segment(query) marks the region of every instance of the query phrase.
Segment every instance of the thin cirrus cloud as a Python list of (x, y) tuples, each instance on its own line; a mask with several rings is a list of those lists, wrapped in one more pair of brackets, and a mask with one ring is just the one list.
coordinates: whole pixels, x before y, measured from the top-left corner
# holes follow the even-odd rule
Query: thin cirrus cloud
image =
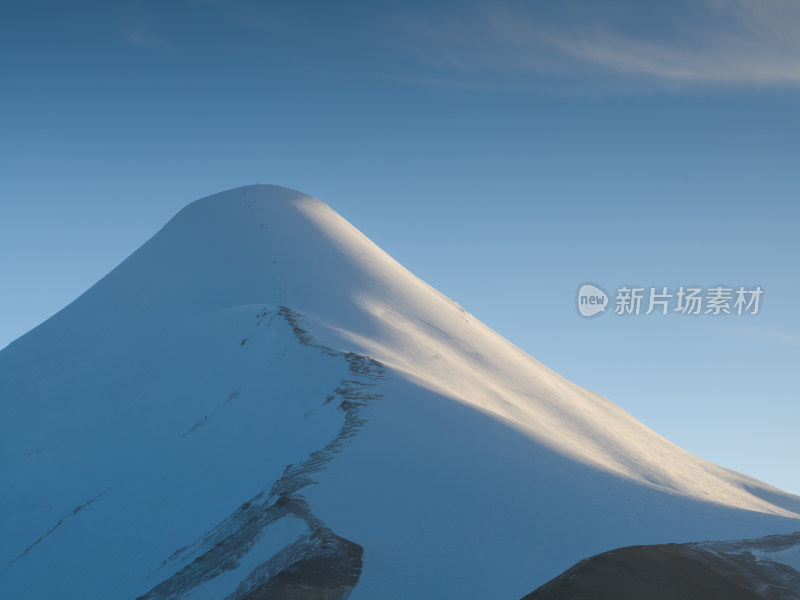
[(137, 47), (152, 50), (168, 50), (170, 47), (166, 42), (151, 34), (141, 29), (136, 28), (125, 31), (122, 35), (122, 39), (126, 44)]
[(587, 2), (564, 2), (567, 9), (546, 15), (538, 14), (528, 5), (512, 4), (477, 7), (458, 16), (406, 20), (404, 29), (418, 41), (418, 59), (444, 76), (454, 79), (484, 75), (495, 82), (499, 78), (530, 81), (558, 78), (581, 80), (602, 79), (606, 84), (657, 86), (679, 88), (707, 85), (796, 86), (800, 81), (800, 3), (795, 0), (693, 0), (665, 3), (649, 14), (638, 7), (619, 5), (613, 10)]

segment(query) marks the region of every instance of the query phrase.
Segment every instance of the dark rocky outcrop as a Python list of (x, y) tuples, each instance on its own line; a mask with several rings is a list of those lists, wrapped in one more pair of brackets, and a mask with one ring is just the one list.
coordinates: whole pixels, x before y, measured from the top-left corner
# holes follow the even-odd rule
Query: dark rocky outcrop
[(795, 569), (769, 559), (769, 553), (800, 545), (800, 532), (791, 535), (777, 536), (734, 542), (711, 542), (624, 547), (585, 559), (523, 598), (524, 600), (800, 600), (800, 574)]

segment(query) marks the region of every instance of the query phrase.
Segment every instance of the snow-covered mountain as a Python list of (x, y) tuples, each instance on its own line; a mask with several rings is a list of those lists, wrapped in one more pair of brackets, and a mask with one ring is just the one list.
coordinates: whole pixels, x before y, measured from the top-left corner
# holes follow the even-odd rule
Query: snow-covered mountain
[(227, 191), (190, 204), (122, 264), (65, 309), (0, 352), (0, 598), (112, 599), (399, 598), (519, 598), (586, 556), (627, 545), (754, 537), (800, 530), (800, 498), (695, 457), (653, 432), (609, 401), (561, 378), (406, 270), (321, 201), (284, 188), (259, 185)]

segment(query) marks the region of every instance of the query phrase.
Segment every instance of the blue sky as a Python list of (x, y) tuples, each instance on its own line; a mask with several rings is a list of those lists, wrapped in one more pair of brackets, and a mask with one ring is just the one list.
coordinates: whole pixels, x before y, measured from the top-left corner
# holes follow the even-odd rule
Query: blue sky
[[(8, 2), (0, 10), (0, 75), (4, 81), (0, 122), (0, 310), (0, 347), (64, 307), (132, 252), (188, 202), (224, 189), (257, 182), (289, 186), (321, 198), (418, 275), (557, 372), (611, 399), (666, 437), (705, 458), (800, 494), (797, 373), (800, 360), (798, 195), (800, 144), (800, 7), (796, 2), (744, 0), (440, 3), (225, 2), (199, 0), (164, 2)], [(765, 290), (759, 316), (660, 316), (580, 318), (575, 307), (575, 291), (588, 280), (612, 292), (619, 286), (759, 285)]]

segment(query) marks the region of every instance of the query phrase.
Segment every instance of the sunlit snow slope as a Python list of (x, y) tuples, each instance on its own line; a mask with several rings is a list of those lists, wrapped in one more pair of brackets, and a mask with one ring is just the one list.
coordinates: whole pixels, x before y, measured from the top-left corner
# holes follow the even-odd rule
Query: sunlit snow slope
[(752, 537), (800, 530), (800, 498), (702, 460), (673, 445), (606, 400), (559, 377), (407, 271), (322, 202), (285, 188), (259, 185), (224, 192), (190, 204), (133, 255), (68, 307), (0, 352), (0, 598), (162, 599), (333, 598), (518, 598), (586, 556), (625, 545)]

